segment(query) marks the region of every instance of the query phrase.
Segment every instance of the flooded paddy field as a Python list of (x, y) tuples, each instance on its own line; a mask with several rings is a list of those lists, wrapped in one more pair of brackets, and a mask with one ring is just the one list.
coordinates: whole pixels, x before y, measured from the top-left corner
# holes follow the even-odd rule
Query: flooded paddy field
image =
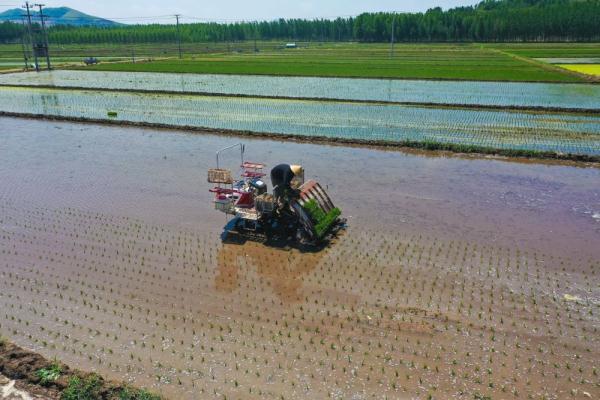
[(309, 138), (314, 137), (337, 140), (400, 143), (408, 141), (438, 143), (500, 149), (535, 151), (594, 156), (600, 155), (600, 116), (575, 114), (479, 110), (455, 108), (438, 108), (400, 105), (234, 97), (111, 92), (15, 87), (0, 87), (0, 112), (82, 119), (118, 121), (185, 128), (200, 128)]
[(589, 110), (600, 110), (600, 85), (577, 84), (497, 82), (371, 79), (266, 76), (119, 72), (58, 70), (39, 73), (31, 72), (0, 76), (0, 85), (35, 86), (100, 89), (170, 92), (293, 98), (367, 101), (405, 103), (460, 105)]
[(597, 361), (600, 357), (598, 327), (600, 248), (600, 168), (580, 163), (540, 164), (510, 160), (469, 158), (431, 153), (406, 153), (366, 148), (305, 144), (247, 139), (247, 157), (273, 165), (283, 161), (300, 163), (325, 186), (350, 222), (347, 231), (325, 251), (310, 253), (266, 247), (258, 243), (224, 244), (218, 239), (224, 216), (213, 211), (205, 175), (217, 149), (241, 140), (233, 137), (97, 125), (0, 118), (0, 332), (19, 344), (115, 379), (124, 378), (175, 399), (429, 398), (597, 398), (600, 394)]

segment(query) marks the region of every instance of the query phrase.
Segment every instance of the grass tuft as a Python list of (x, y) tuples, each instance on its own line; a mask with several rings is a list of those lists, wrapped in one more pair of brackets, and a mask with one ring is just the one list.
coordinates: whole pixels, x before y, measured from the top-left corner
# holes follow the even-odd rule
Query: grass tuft
[(77, 376), (72, 377), (69, 381), (67, 388), (63, 392), (60, 399), (63, 400), (96, 400), (101, 398), (100, 392), (102, 387), (100, 378), (97, 375), (93, 374), (85, 378), (81, 378)]
[(57, 363), (53, 363), (47, 368), (43, 368), (36, 371), (36, 376), (40, 379), (40, 383), (42, 386), (46, 386), (55, 381), (59, 378), (62, 372), (61, 366)]

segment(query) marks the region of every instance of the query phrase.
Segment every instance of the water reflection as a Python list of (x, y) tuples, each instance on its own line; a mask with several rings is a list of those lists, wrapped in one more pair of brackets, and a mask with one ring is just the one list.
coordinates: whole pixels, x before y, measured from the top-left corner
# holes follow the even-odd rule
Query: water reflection
[(291, 303), (302, 299), (302, 277), (313, 271), (326, 254), (327, 250), (320, 250), (310, 251), (277, 247), (251, 241), (236, 241), (230, 241), (223, 243), (217, 257), (218, 271), (215, 281), (217, 290), (227, 293), (232, 293), (238, 288), (245, 275), (243, 268), (253, 268), (260, 277), (265, 279), (268, 285), (284, 303)]
[(59, 105), (59, 99), (56, 93), (48, 92), (45, 93), (40, 96), (41, 100), (42, 113), (45, 114), (51, 114), (52, 110), (57, 109)]

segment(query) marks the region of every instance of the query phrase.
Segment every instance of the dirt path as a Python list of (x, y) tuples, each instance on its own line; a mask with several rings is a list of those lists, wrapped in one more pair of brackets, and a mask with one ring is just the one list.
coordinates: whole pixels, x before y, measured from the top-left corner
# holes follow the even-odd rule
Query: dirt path
[(27, 390), (20, 389), (16, 386), (18, 385), (16, 380), (12, 380), (0, 374), (0, 399), (5, 400), (27, 400), (38, 399), (49, 400), (52, 398), (39, 394), (35, 394)]

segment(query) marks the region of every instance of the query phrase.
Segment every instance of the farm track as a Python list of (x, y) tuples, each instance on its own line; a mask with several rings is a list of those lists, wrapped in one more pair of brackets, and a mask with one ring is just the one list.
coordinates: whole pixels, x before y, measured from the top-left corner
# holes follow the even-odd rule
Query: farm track
[(558, 112), (577, 115), (600, 115), (600, 108), (595, 109), (581, 108), (555, 107), (533, 106), (501, 105), (491, 105), (467, 103), (421, 102), (354, 99), (327, 97), (278, 96), (249, 94), (235, 94), (216, 92), (159, 90), (145, 89), (113, 88), (91, 88), (87, 86), (32, 85), (22, 84), (17, 85), (5, 84), (0, 83), (0, 87), (15, 88), (45, 89), (66, 91), (73, 90), (94, 90), (105, 92), (152, 94), (191, 96), (200, 96), (265, 99), (284, 100), (298, 100), (343, 103), (368, 104), (385, 104), (449, 109), (512, 111), (527, 111), (539, 113), (554, 113)]
[(23, 69), (0, 69), (0, 74), (12, 74), (17, 73), (24, 72)]

